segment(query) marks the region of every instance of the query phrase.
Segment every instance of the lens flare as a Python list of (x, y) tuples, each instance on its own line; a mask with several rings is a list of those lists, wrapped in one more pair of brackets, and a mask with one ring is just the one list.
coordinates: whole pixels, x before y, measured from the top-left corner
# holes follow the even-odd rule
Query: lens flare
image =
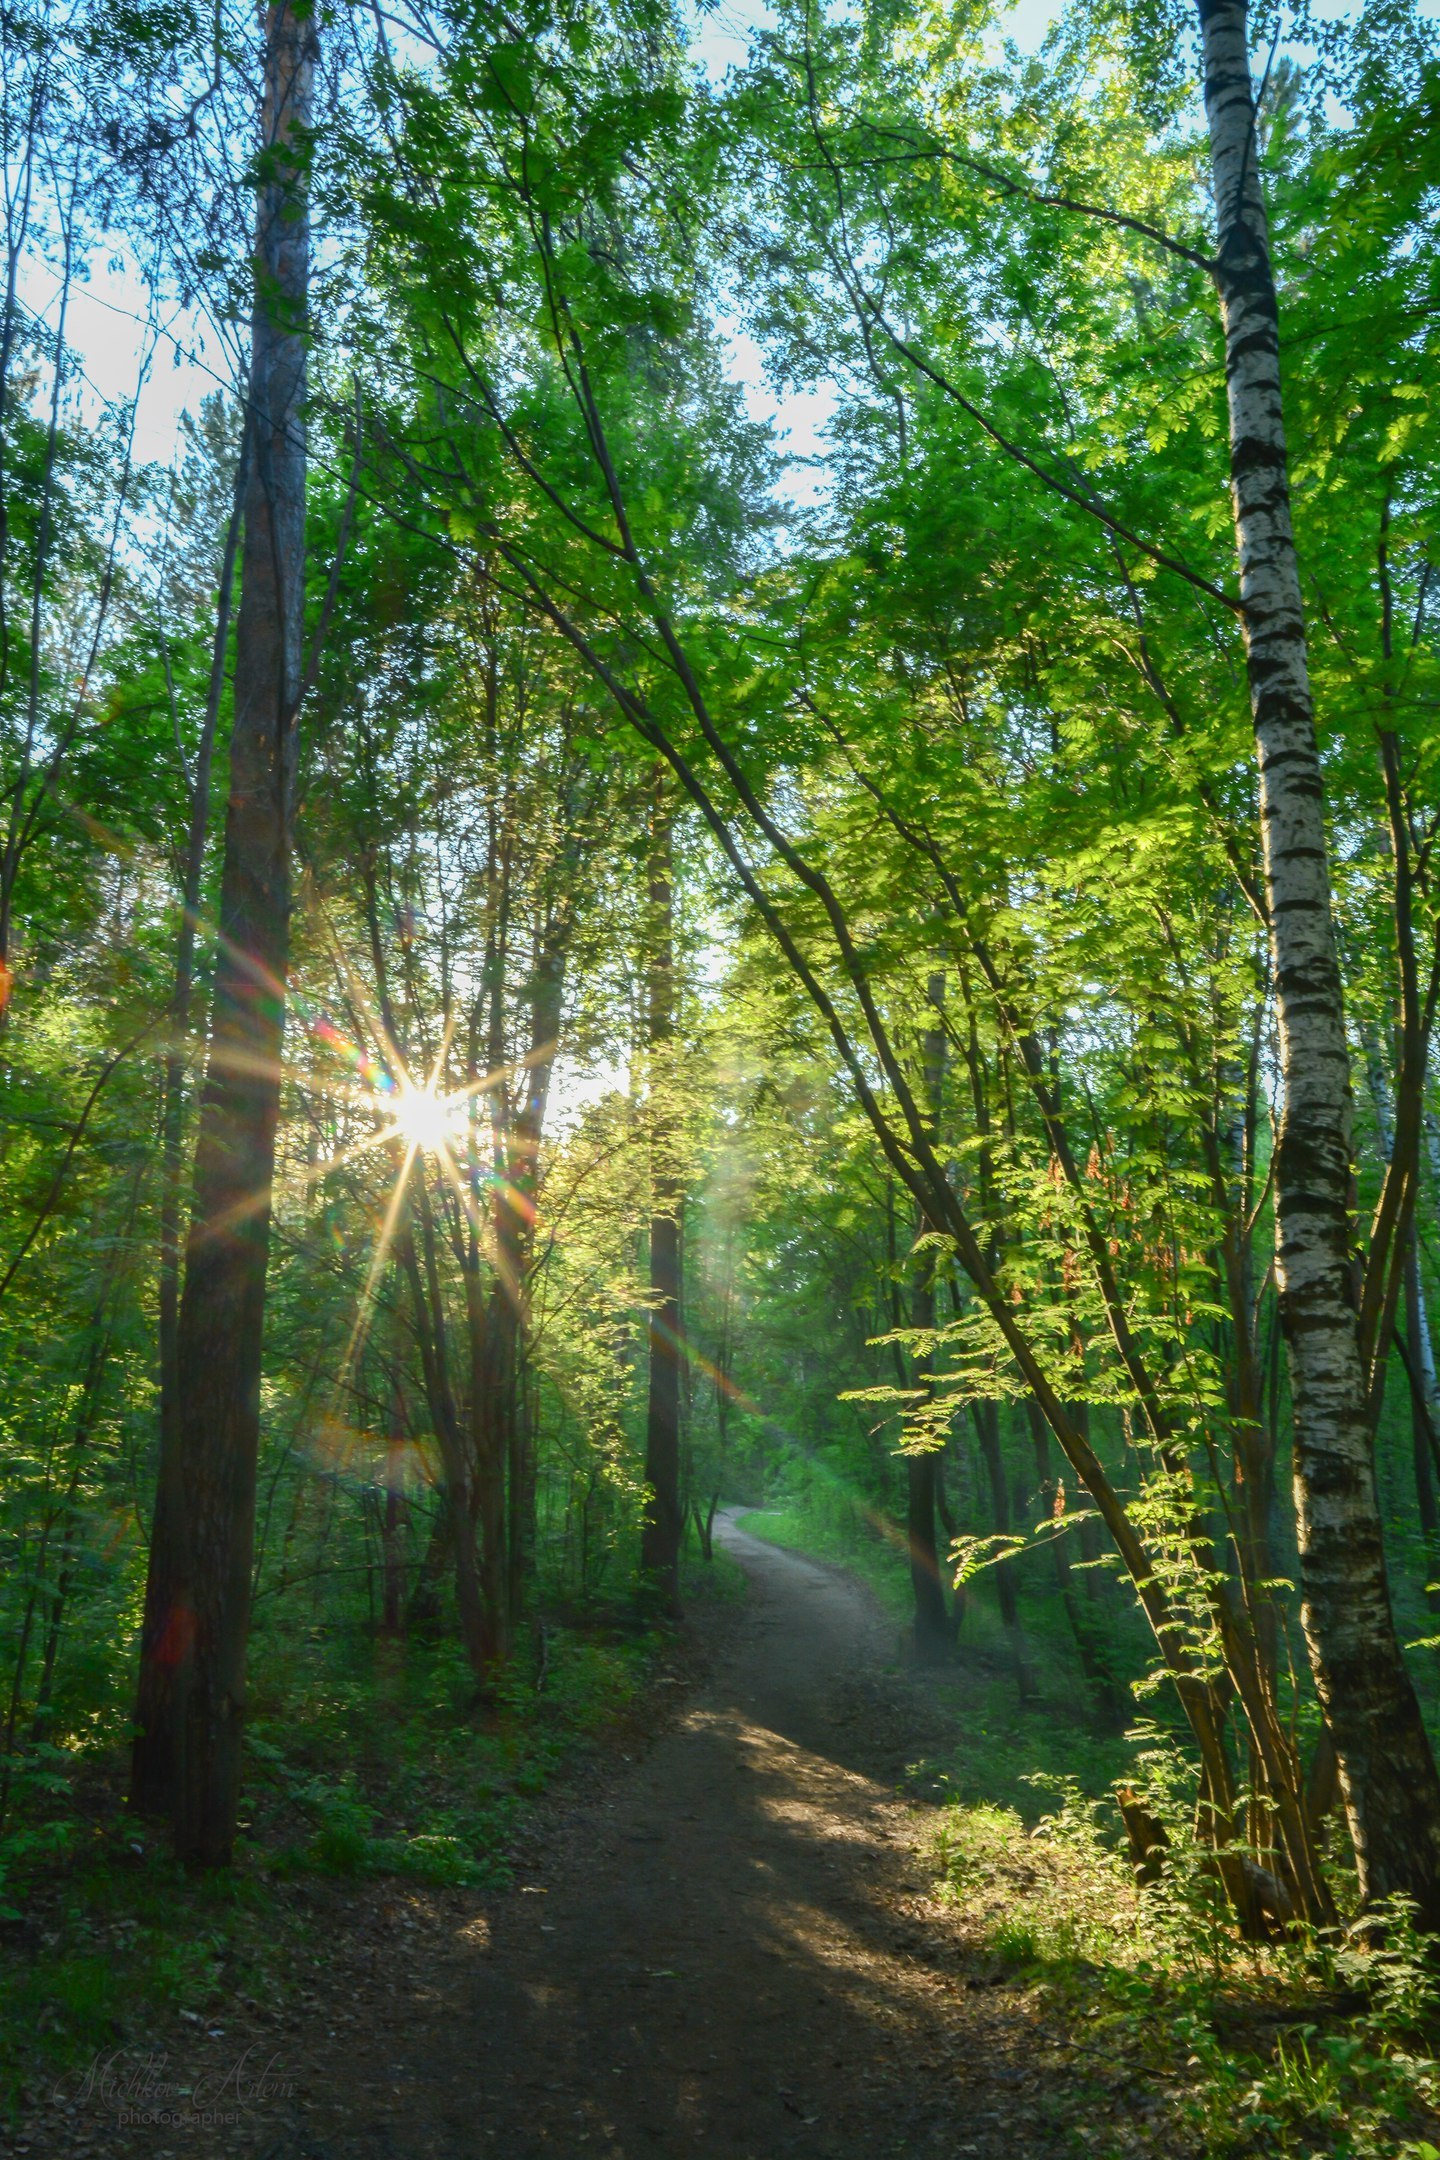
[(464, 1102), (442, 1096), (431, 1088), (402, 1083), (398, 1093), (387, 1101), (384, 1106), (392, 1118), (394, 1130), (415, 1148), (424, 1153), (437, 1156), (450, 1153), (461, 1140), (459, 1122), (464, 1110)]

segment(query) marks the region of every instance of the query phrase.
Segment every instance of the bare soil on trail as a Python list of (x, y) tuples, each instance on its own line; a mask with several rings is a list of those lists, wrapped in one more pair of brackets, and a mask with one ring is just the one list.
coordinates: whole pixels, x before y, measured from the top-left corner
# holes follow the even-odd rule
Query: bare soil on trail
[(1005, 1981), (934, 1897), (933, 1812), (898, 1791), (907, 1763), (936, 1741), (937, 1710), (896, 1663), (893, 1630), (853, 1579), (755, 1539), (726, 1516), (716, 1534), (747, 1575), (750, 1595), (724, 1628), (706, 1678), (643, 1755), (557, 1814), (509, 1891), (433, 1893), (391, 1883), (348, 1886), (315, 1915), (326, 1933), (303, 1993), (272, 2015), (261, 2005), (192, 2040), (222, 2068), (242, 2041), (250, 2050), (240, 2092), (212, 2079), (212, 2122), (110, 2124), (113, 2153), (246, 2155), (246, 2160), (583, 2160), (657, 2160), (691, 2153), (722, 2160), (1049, 2159), (1075, 2149), (1046, 2098), (1054, 2040), (1032, 1998)]

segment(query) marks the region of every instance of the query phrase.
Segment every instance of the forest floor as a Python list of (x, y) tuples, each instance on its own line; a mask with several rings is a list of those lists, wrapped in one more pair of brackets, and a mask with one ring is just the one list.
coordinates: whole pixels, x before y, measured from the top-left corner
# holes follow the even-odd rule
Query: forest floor
[[(939, 1679), (905, 1665), (894, 1618), (855, 1575), (761, 1539), (728, 1510), (716, 1525), (726, 1564), (702, 1573), (684, 1630), (650, 1653), (642, 1693), (520, 1819), (503, 1866), (487, 1888), (314, 1866), (232, 1886), (229, 1923), (201, 1888), (169, 1893), (190, 1976), (89, 2022), (114, 2042), (26, 2080), (9, 2147), (28, 2160), (489, 2160), (1030, 2160), (1190, 2160), (1220, 2154), (1440, 2160), (1440, 2071), (1430, 2013), (1386, 2025), (1297, 1964), (1214, 1946), (1149, 1911), (1115, 1853), (1087, 1843), (1085, 1808), (1031, 1829), (1014, 1805), (953, 1797), (1005, 1745), (995, 1658), (969, 1644)], [(140, 1893), (112, 1885), (114, 1901), (81, 1920), (97, 1953), (123, 1963)], [(1026, 1713), (1027, 1743), (1085, 1721), (1053, 1688)], [(60, 1902), (37, 1905), (41, 1943), (62, 1938)], [(1388, 2000), (1409, 1969), (1395, 1966), (1379, 1991)]]
[(854, 1579), (749, 1536), (728, 1516), (717, 1536), (749, 1580), (744, 1604), (706, 1608), (699, 1681), (642, 1750), (550, 1804), (507, 1891), (436, 1888), (392, 1880), (295, 1885), (310, 1909), (308, 1971), (271, 2001), (238, 1999), (143, 2048), (130, 2044), (70, 2083), (20, 2137), (29, 2154), (221, 2155), (270, 2160), (457, 2160), (462, 2156), (624, 2160), (695, 2153), (709, 2160), (877, 2160), (893, 2155), (1029, 2160), (1076, 2150), (1074, 2058), (1040, 2005), (936, 1897), (935, 1810), (902, 1795), (903, 1776), (940, 1712), (896, 1663), (894, 1629)]

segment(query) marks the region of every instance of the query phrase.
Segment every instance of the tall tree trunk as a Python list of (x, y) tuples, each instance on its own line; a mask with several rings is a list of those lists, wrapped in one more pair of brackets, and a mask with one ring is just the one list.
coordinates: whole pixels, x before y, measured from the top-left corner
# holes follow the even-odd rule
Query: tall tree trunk
[(497, 1386), (503, 1376), (506, 1435), (508, 1613), (512, 1629), (519, 1621), (534, 1558), (536, 1493), (533, 1431), (526, 1359), (530, 1317), (530, 1292), (544, 1122), (562, 1015), (566, 952), (572, 921), (567, 902), (540, 929), (531, 988), (529, 1049), (512, 1117), (508, 1122), (505, 1178), (496, 1203), (497, 1248), (500, 1256), (497, 1315), (505, 1329), (504, 1357), (497, 1371)]
[(1424, 1289), (1420, 1273), (1417, 1229), (1412, 1223), (1405, 1268), (1406, 1342), (1403, 1346), (1410, 1385), (1413, 1465), (1418, 1516), (1426, 1555), (1426, 1590), (1432, 1606), (1440, 1605), (1440, 1586), (1433, 1580), (1440, 1569), (1440, 1507), (1436, 1507), (1435, 1460), (1440, 1427), (1440, 1393)]
[(431, 1543), (439, 1556), (448, 1544), (455, 1568), (457, 1613), (468, 1662), (480, 1690), (489, 1689), (504, 1648), (494, 1635), (495, 1614), (483, 1596), (463, 1435), (450, 1380), (447, 1335), (436, 1260), (433, 1222), (423, 1183), (419, 1191), (419, 1213), (424, 1252), (424, 1268), (409, 1226), (396, 1237), (396, 1255), (409, 1285), (417, 1340), (420, 1349), (428, 1409), (441, 1458), (446, 1526)]
[(501, 1275), (486, 1294), (480, 1270), (480, 1253), (476, 1248), (464, 1275), (470, 1360), (469, 1395), (475, 1486), (472, 1505), (478, 1533), (479, 1575), (490, 1658), (497, 1667), (509, 1652), (511, 1597), (508, 1583), (507, 1470), (513, 1452), (515, 1328), (513, 1289), (505, 1256), (505, 1195), (496, 1191), (497, 1243), (501, 1257)]
[(381, 1628), (387, 1636), (398, 1636), (404, 1631), (405, 1597), (404, 1531), (409, 1515), (406, 1493), (406, 1420), (402, 1390), (397, 1377), (393, 1387), (391, 1415), (387, 1439), (385, 1495), (382, 1529), (384, 1584)]
[(290, 812), (301, 679), (304, 584), (306, 312), (310, 233), (304, 182), (316, 48), (315, 19), (288, 0), (268, 9), (250, 380), (251, 453), (245, 493), (242, 593), (238, 616), (230, 774), (208, 1070), (199, 1118), (193, 1208), (179, 1321), (177, 1358), (183, 1552), (175, 1645), (180, 1680), (179, 1759), (175, 1814), (177, 1849), (190, 1865), (224, 1865), (231, 1857), (238, 1799), (253, 1548), (263, 1326), (289, 933)]
[[(953, 1646), (953, 1628), (945, 1594), (937, 1549), (936, 1492), (939, 1461), (938, 1450), (906, 1456), (907, 1538), (914, 1609), (913, 1643), (917, 1661), (931, 1664), (945, 1661)], [(922, 1048), (924, 1103), (932, 1139), (938, 1139), (945, 1060), (945, 1036), (937, 1018), (944, 996), (944, 975), (936, 972), (927, 983), (927, 998), (937, 1017), (923, 1033)], [(936, 1254), (927, 1247), (914, 1256), (911, 1301), (912, 1323), (917, 1329), (934, 1329), (936, 1322), (935, 1279)], [(933, 1393), (934, 1353), (926, 1349), (914, 1358), (915, 1386)], [(931, 1227), (922, 1212), (916, 1230), (921, 1236)]]
[(223, 549), (210, 680), (195, 767), (164, 1072), (161, 1129), (160, 1244), (157, 1299), (160, 1397), (158, 1463), (142, 1630), (130, 1791), (132, 1805), (143, 1815), (164, 1817), (172, 1810), (177, 1749), (177, 1648), (184, 1606), (178, 1569), (182, 1542), (178, 1371), (184, 1084), (190, 1026), (199, 902), (209, 824), (211, 767), (228, 647), (234, 575), (242, 517), (250, 432), (247, 418), (243, 428), (232, 509)]
[(649, 890), (650, 936), (647, 988), (647, 1040), (649, 1055), (652, 1179), (650, 1253), (649, 1373), (645, 1471), (647, 1494), (641, 1541), (641, 1574), (646, 1593), (665, 1612), (679, 1611), (679, 1556), (682, 1522), (680, 1499), (680, 1336), (682, 1287), (681, 1222), (683, 1195), (676, 1157), (674, 1078), (671, 1059), (675, 1032), (675, 1005), (671, 811), (666, 796), (662, 768), (657, 767), (652, 821)]
[[(993, 1519), (997, 1536), (1008, 1537), (1011, 1529), (1010, 1503), (1003, 1462), (998, 1403), (992, 1399), (972, 1402), (972, 1414), (992, 1496)], [(1022, 1701), (1029, 1700), (1035, 1691), (1026, 1658), (1019, 1616), (1014, 1559), (1006, 1556), (995, 1563), (996, 1589), (1001, 1618), (1009, 1643), (1018, 1692)]]
[[(518, 1219), (509, 1191), (513, 1117), (508, 1087), (500, 1081), (491, 1094), (495, 1279), (485, 1291), (483, 1243), (477, 1233), (481, 1196), (477, 1186), (465, 1281), (470, 1350), (469, 1397), (475, 1483), (473, 1506), (479, 1529), (480, 1581), (493, 1660), (497, 1666), (508, 1655), (512, 1614), (507, 1499), (514, 1447), (519, 1282)], [(485, 1070), (498, 1076), (508, 1062), (505, 997), (513, 896), (514, 834), (508, 806), (498, 820), (490, 814), (486, 874), (488, 906), (481, 1005), (485, 1023)], [(498, 707), (498, 667), (492, 651), (486, 673), (486, 702), (493, 745)], [(471, 1084), (481, 1077), (472, 1057)]]
[(1350, 1254), (1351, 1089), (1300, 581), (1292, 528), (1280, 373), (1278, 308), (1261, 186), (1245, 0), (1198, 0), (1218, 242), (1215, 272), (1224, 326), (1232, 489), (1250, 692), (1258, 755), (1262, 839), (1280, 1039), (1281, 1110), (1275, 1157), (1276, 1275), (1291, 1372), (1303, 1625), (1317, 1688), (1335, 1747), (1363, 1896), (1369, 1901), (1400, 1890), (1416, 1899), (1422, 1926), (1440, 1927), (1440, 1781), (1391, 1613)]

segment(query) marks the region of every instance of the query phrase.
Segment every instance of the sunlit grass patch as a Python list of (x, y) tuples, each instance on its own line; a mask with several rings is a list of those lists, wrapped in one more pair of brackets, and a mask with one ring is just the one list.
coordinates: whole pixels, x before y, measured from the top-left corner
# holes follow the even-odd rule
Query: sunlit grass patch
[(933, 1839), (942, 1897), (959, 1915), (976, 1950), (1008, 1966), (1041, 1997), (1069, 2038), (1072, 2133), (1078, 2149), (1107, 2157), (1140, 2151), (1235, 2160), (1437, 2160), (1440, 2098), (1440, 1993), (1426, 1947), (1401, 1909), (1391, 1914), (1384, 1944), (1359, 1936), (1244, 1945), (1234, 1937), (1204, 1867), (1182, 1865), (1156, 1888), (1139, 1889), (1104, 1808), (1071, 1787), (1030, 1827), (1013, 1808), (955, 1801), (943, 1811)]

